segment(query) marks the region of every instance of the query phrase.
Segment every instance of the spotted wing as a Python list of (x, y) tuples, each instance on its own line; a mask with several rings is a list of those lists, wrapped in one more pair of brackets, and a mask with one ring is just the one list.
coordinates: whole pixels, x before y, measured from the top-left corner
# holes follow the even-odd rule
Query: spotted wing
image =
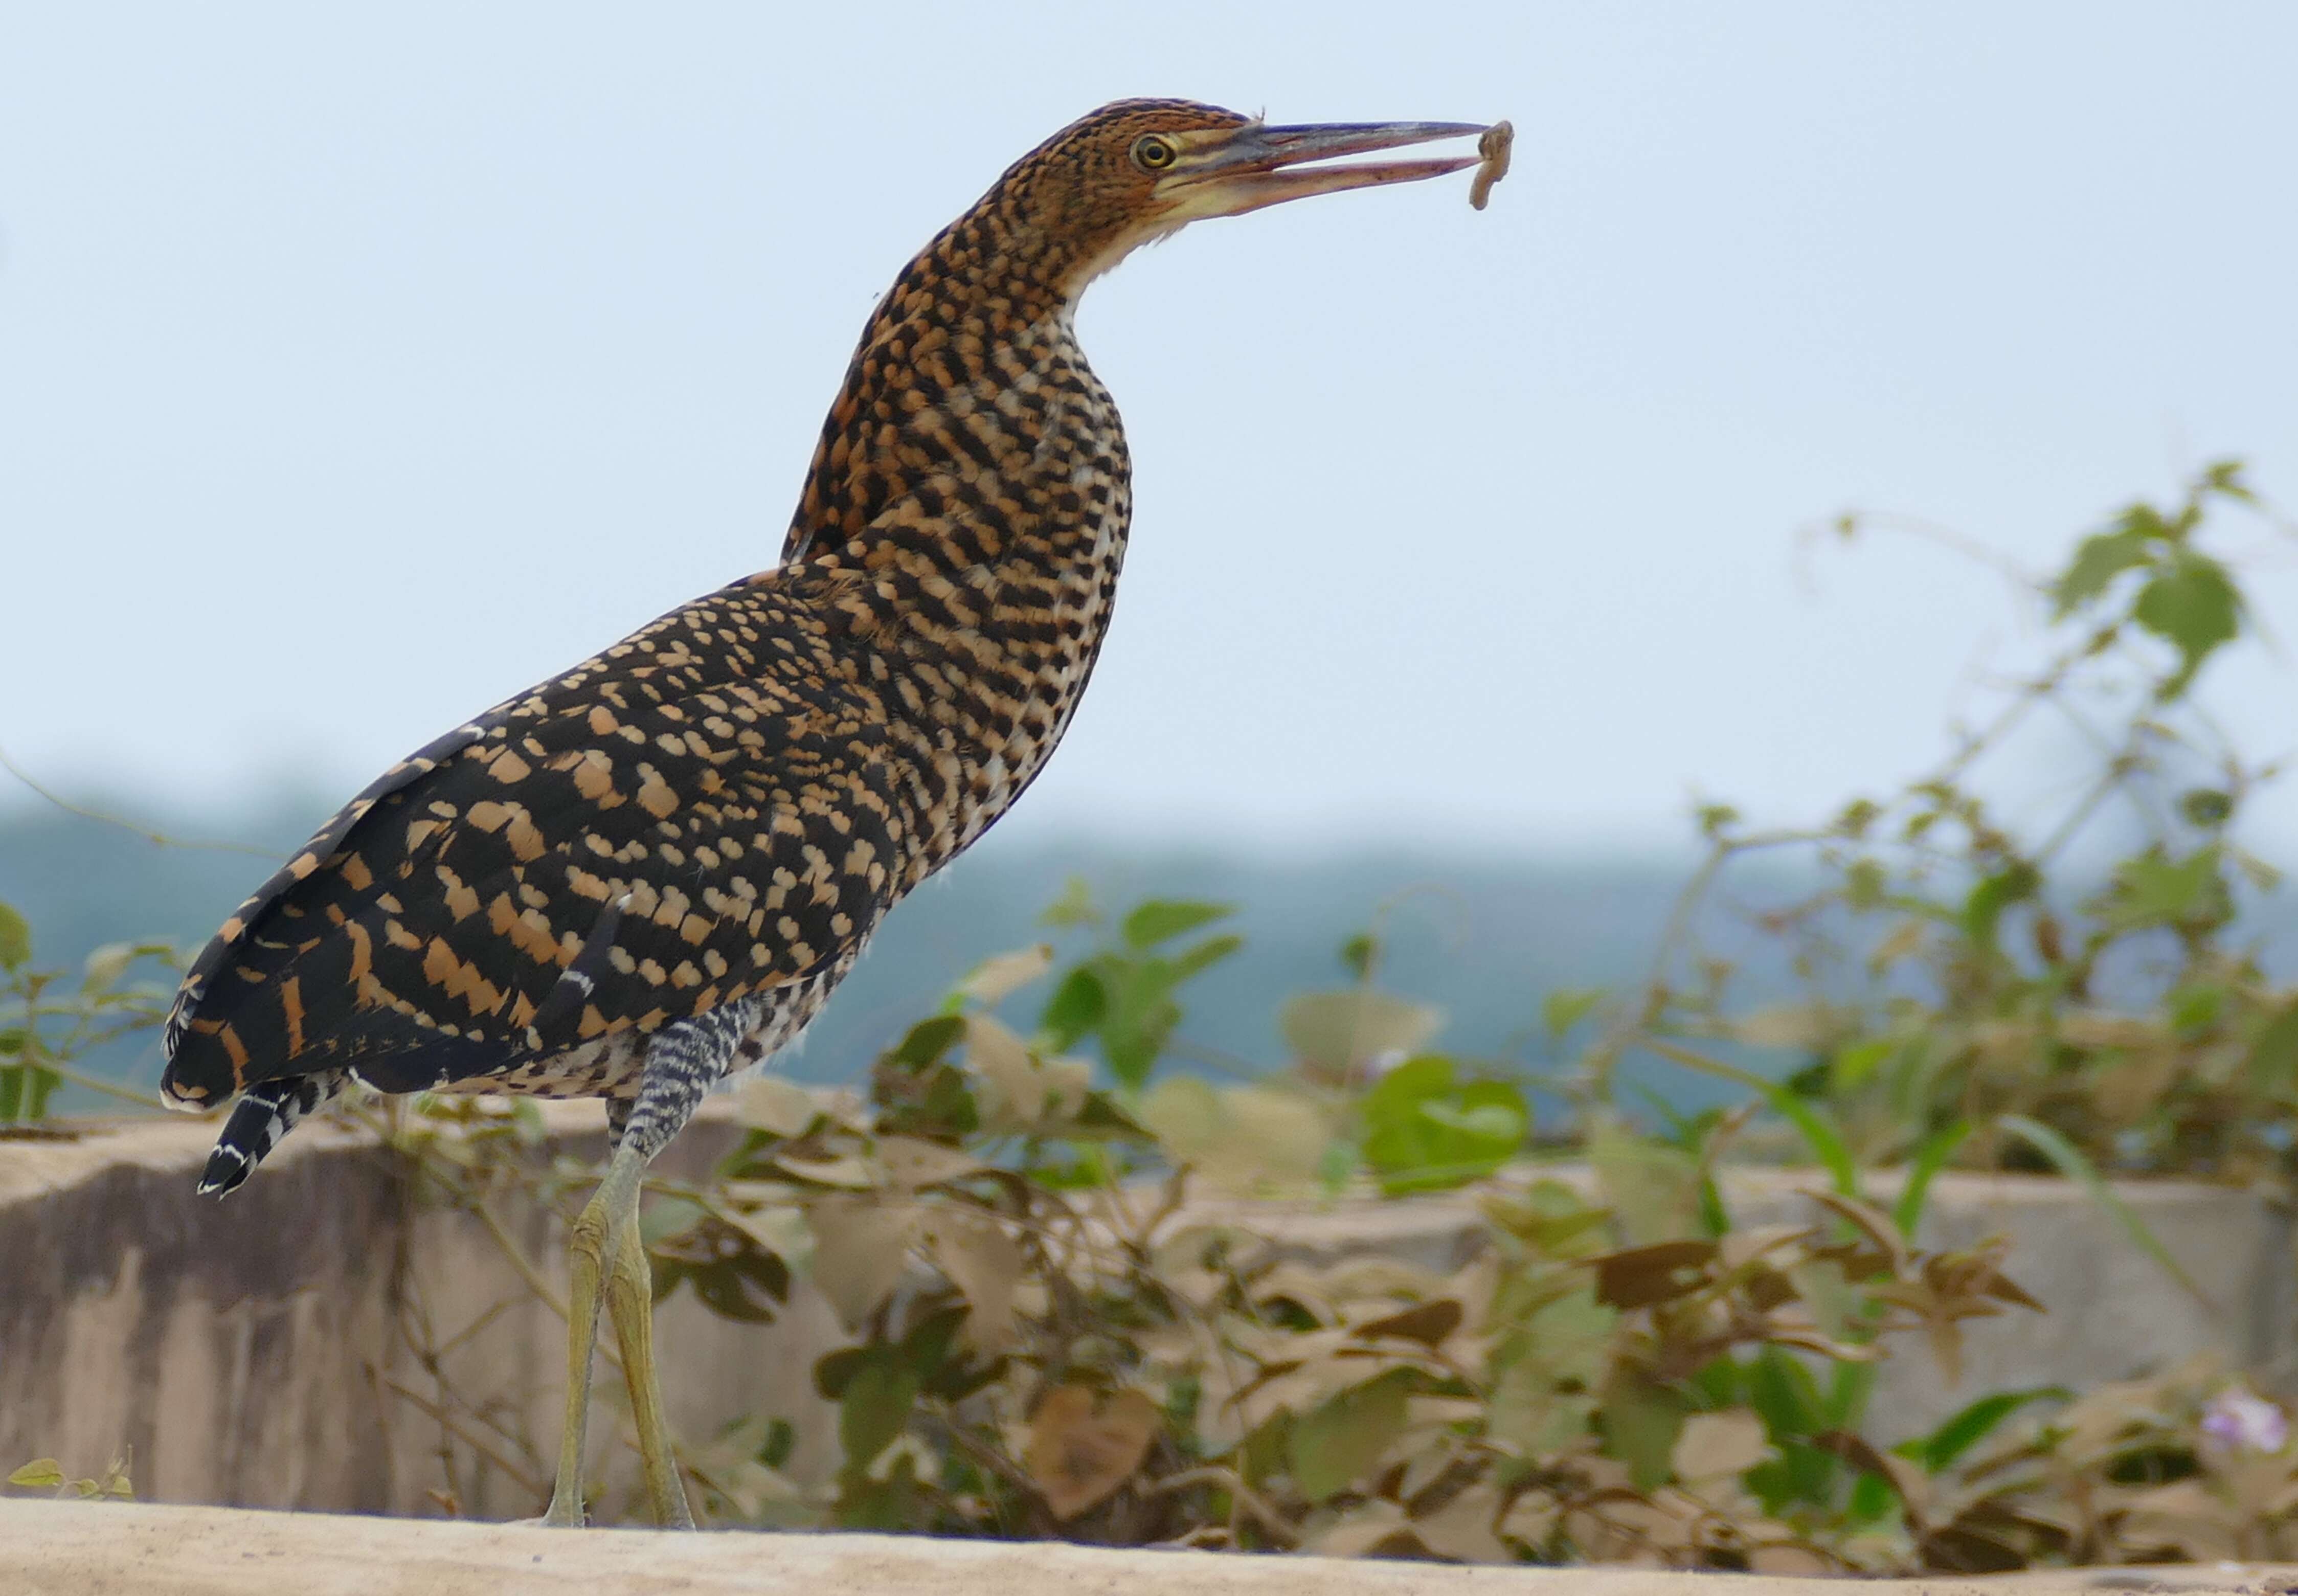
[(594, 1038), (658, 1027), (822, 969), (859, 947), (896, 895), (901, 813), (880, 721), (843, 681), (824, 624), (768, 575), (677, 609), (600, 655), (431, 744), (371, 786), (239, 909), (193, 964), (169, 1023), (165, 1091), (175, 1100), (204, 1104), (264, 1080), (340, 1064), (385, 1090), (414, 1089), (503, 1070)]

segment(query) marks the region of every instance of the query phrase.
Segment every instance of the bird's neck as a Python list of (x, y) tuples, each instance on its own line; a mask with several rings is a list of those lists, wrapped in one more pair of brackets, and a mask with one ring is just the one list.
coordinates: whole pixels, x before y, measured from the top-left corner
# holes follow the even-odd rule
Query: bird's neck
[(980, 834), (1036, 775), (1067, 727), (1099, 651), (1121, 566), (1130, 517), (1129, 463), (1117, 410), (1074, 341), (1068, 294), (965, 236), (961, 224), (936, 241), (897, 280), (865, 333), (824, 429), (784, 553), (783, 578), (811, 595), (897, 740), (915, 742), (913, 769), (933, 791), (920, 794), (910, 872), (921, 878)]
[[(1083, 279), (1064, 249), (1014, 235), (976, 209), (945, 230), (904, 269), (871, 318), (825, 423), (785, 545), (784, 558), (845, 568), (930, 565), (953, 575), (989, 564), (1059, 565), (1077, 532), (1104, 535), (1108, 509), (1118, 508), (1120, 539), (1129, 469), (1119, 414), (1076, 343), (1070, 310)], [(1089, 498), (1096, 483), (1110, 492), (1098, 507)]]

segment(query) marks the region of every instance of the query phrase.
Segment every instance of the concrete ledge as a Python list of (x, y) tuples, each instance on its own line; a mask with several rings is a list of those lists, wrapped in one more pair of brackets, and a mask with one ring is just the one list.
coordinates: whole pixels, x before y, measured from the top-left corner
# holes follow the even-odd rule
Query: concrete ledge
[[(245, 1188), (220, 1205), (191, 1194), (214, 1126), (175, 1120), (124, 1123), (70, 1141), (0, 1140), (0, 1469), (49, 1455), (79, 1476), (132, 1447), (136, 1490), (143, 1500), (333, 1511), (439, 1514), (446, 1484), (462, 1517), (509, 1519), (539, 1510), (539, 1487), (426, 1415), (441, 1387), (406, 1332), (410, 1312), (435, 1329), (445, 1383), (489, 1398), (546, 1449), (557, 1437), (563, 1326), (519, 1285), (498, 1245), (475, 1218), (412, 1202), (397, 1164), (362, 1133), (322, 1122), (298, 1129)], [(1924, 1241), (1951, 1247), (2009, 1232), (2012, 1275), (2051, 1308), (1972, 1325), (1963, 1382), (1949, 1388), (1917, 1346), (1883, 1365), (1870, 1432), (1885, 1442), (1927, 1428), (1980, 1393), (2054, 1384), (2083, 1389), (2205, 1354), (2286, 1377), (2298, 1342), (2298, 1282), (2289, 1210), (2260, 1193), (2178, 1181), (2129, 1186), (2124, 1193), (2202, 1289), (2197, 1301), (2143, 1255), (2079, 1187), (2043, 1178), (1948, 1176), (1935, 1186)], [(679, 1435), (706, 1439), (744, 1415), (787, 1420), (797, 1442), (785, 1473), (802, 1488), (828, 1481), (837, 1463), (836, 1412), (812, 1390), (813, 1363), (844, 1340), (827, 1302), (802, 1279), (775, 1324), (752, 1327), (717, 1318), (683, 1290), (660, 1306), (666, 1399)], [(1458, 1193), (1385, 1203), (1203, 1203), (1205, 1218), (1233, 1218), (1312, 1263), (1373, 1251), (1442, 1272), (1460, 1267), (1484, 1242), (1474, 1197)], [(1813, 1171), (1730, 1170), (1726, 1196), (1743, 1224), (1809, 1220)], [(515, 1202), (500, 1217), (523, 1252), (556, 1284), (563, 1273), (564, 1234), (554, 1215)], [(722, 1098), (664, 1156), (665, 1173), (695, 1176), (728, 1148), (737, 1129)], [(579, 1155), (598, 1152), (603, 1117), (594, 1103), (541, 1105), (555, 1146)], [(627, 1483), (631, 1461), (611, 1423), (598, 1424), (595, 1477)]]
[[(1841, 1581), (1615, 1569), (1442, 1567), (1426, 1564), (1179, 1551), (1108, 1551), (1061, 1543), (1009, 1543), (865, 1535), (675, 1534), (639, 1529), (555, 1532), (524, 1526), (153, 1506), (0, 1500), (0, 1570), (12, 1596), (707, 1596), (723, 1592), (778, 1596), (1386, 1596), (1440, 1589), (1467, 1596), (1840, 1596)], [(2224, 1565), (2214, 1567), (2075, 1570), (2011, 1578), (1859, 1581), (1861, 1596), (1901, 1596), (1985, 1590), (2039, 1596), (2112, 1589), (2240, 1592), (2251, 1596), (2287, 1589), (2288, 1569)]]

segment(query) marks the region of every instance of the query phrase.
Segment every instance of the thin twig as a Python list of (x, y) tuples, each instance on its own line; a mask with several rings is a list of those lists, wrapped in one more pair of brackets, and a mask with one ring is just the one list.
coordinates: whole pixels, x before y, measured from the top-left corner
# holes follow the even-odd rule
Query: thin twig
[(1209, 1484), (1226, 1491), (1286, 1547), (1298, 1547), (1301, 1539), (1276, 1509), (1244, 1483), (1234, 1470), (1216, 1464), (1186, 1470), (1156, 1482), (1148, 1487), (1149, 1494), (1165, 1494)]
[(182, 848), (238, 853), (277, 863), (282, 856), (278, 853), (239, 843), (176, 838), (125, 819), (69, 801), (32, 778), (0, 748), (0, 768), (46, 802), (68, 813), (128, 831), (157, 845)]
[(450, 1411), (428, 1400), (392, 1376), (384, 1378), (390, 1389), (435, 1421), (443, 1430), (451, 1434), (538, 1500), (548, 1494), (541, 1483), (488, 1443), (484, 1438), (467, 1430)]

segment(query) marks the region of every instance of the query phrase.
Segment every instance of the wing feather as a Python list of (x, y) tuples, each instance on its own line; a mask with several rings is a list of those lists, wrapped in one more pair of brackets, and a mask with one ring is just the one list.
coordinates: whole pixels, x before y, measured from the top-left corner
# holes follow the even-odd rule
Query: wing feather
[(734, 586), (674, 611), (613, 648), (451, 732), (385, 773), (240, 908), (194, 963), (169, 1022), (166, 1093), (201, 1105), (262, 1080), (339, 1064), (404, 1084), (444, 1084), (627, 1030), (644, 1033), (851, 957), (897, 894), (906, 813), (875, 699), (844, 677), (825, 626), (768, 576)]

